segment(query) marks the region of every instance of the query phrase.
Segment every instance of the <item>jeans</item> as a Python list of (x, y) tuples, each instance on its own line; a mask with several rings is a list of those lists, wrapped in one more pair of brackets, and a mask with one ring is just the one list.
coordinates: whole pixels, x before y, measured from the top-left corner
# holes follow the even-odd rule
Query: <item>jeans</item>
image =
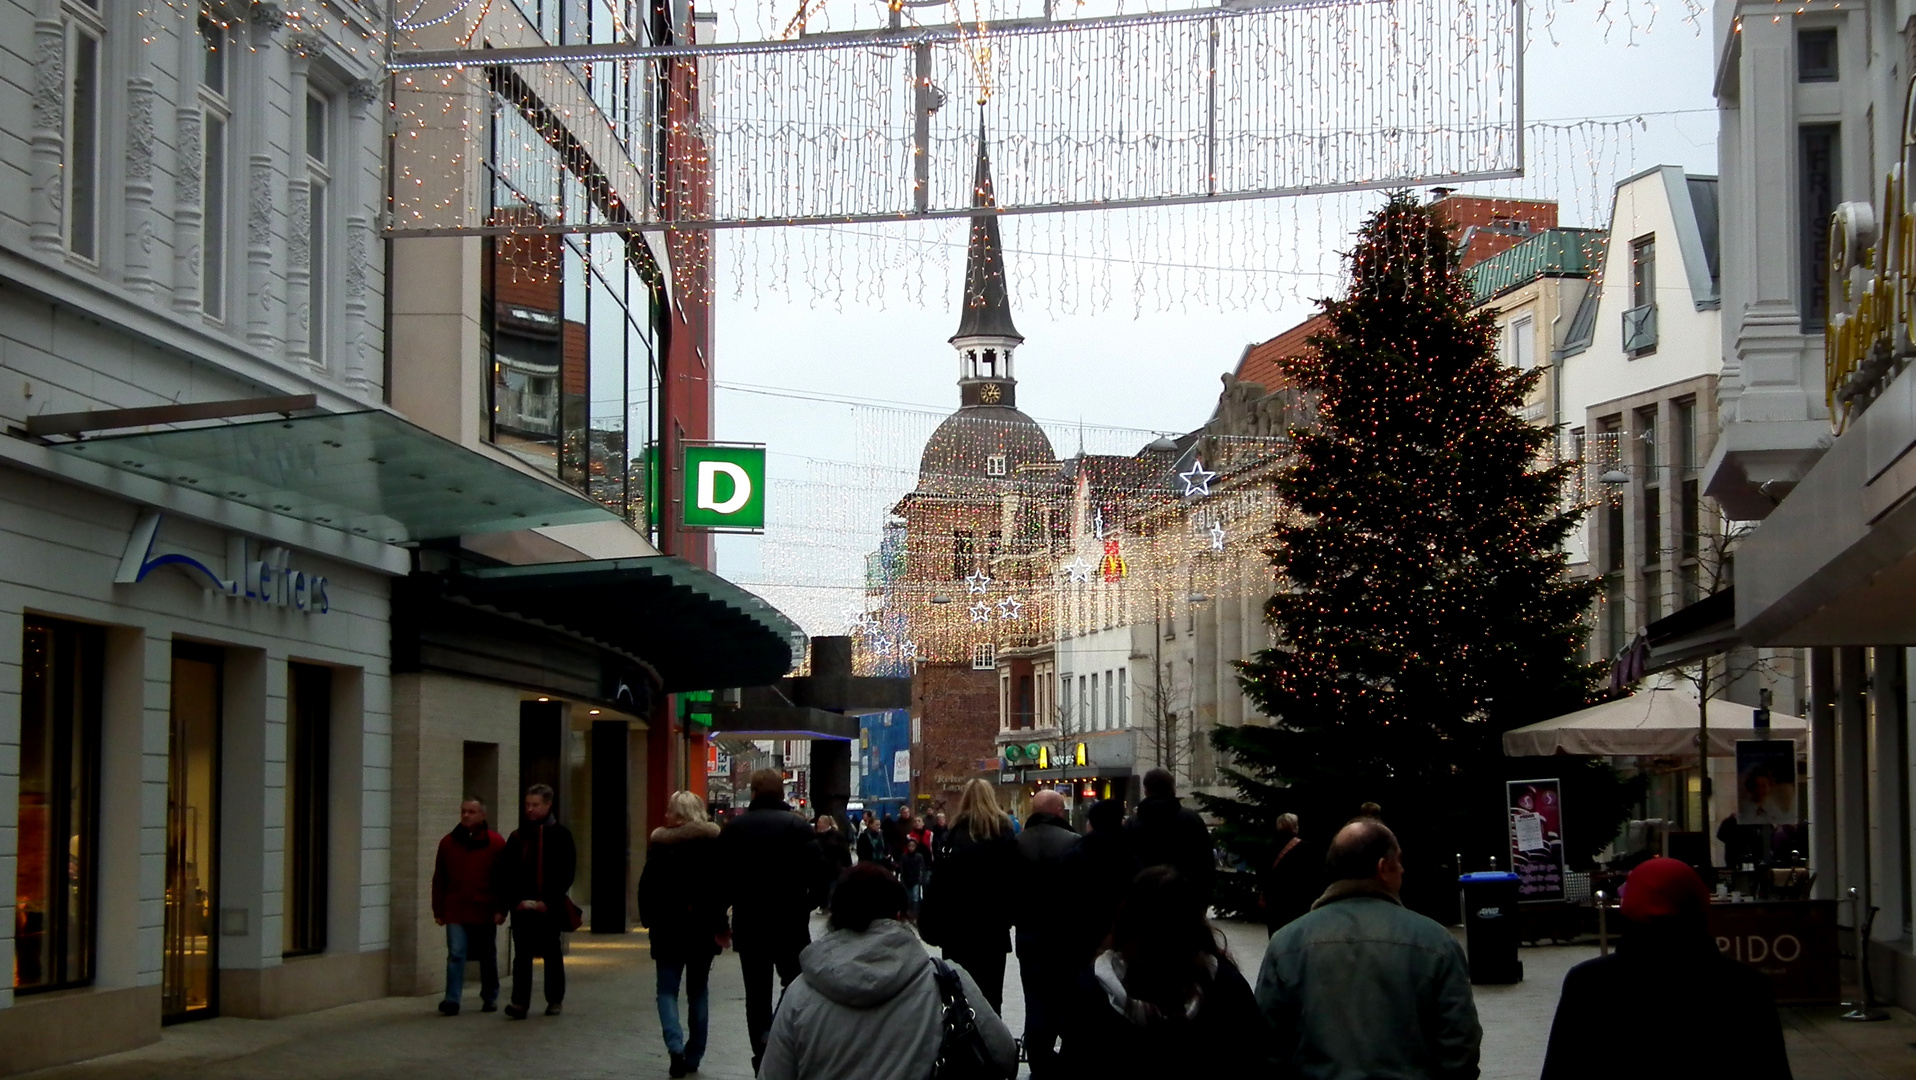
[(522, 1010), (530, 1005), (532, 985), (532, 966), (535, 955), (544, 961), (544, 997), (549, 1006), (562, 1003), (565, 995), (565, 976), (558, 921), (549, 913), (521, 909), (513, 912), (511, 919), (514, 948), (511, 1003)]
[[(687, 1065), (695, 1068), (702, 1058), (707, 1042), (709, 1010), (709, 977), (714, 957), (704, 956), (682, 961), (658, 961), (656, 971), (657, 1004), (665, 1043), (669, 1052), (683, 1055)], [(682, 974), (685, 978), (690, 1036), (680, 1028), (678, 998)]]
[(755, 1065), (763, 1055), (773, 1018), (771, 982), (775, 967), (779, 977), (781, 992), (800, 974), (799, 955), (803, 945), (795, 944), (788, 949), (754, 950), (739, 953), (742, 976), (745, 984), (748, 1031)]
[(489, 922), (480, 924), (446, 924), (447, 954), (446, 1001), (458, 1003), (462, 997), (466, 965), (469, 960), (477, 961), (480, 967), (481, 1000), (489, 1004), (497, 1000), (499, 988), (499, 976), (496, 948), (496, 926)]

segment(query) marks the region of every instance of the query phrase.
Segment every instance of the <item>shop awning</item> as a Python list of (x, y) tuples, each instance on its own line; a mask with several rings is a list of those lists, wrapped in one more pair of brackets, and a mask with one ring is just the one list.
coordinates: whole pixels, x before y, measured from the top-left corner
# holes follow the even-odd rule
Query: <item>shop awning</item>
[(1740, 647), (1743, 643), (1736, 626), (1734, 589), (1730, 588), (1710, 595), (1646, 626), (1615, 661), (1612, 684), (1620, 686), (1635, 682), (1646, 676), (1692, 663)]
[(805, 640), (803, 631), (776, 608), (727, 580), (673, 556), (646, 557), (485, 568), (433, 576), (443, 596), (565, 630), (641, 660), (656, 669), (667, 692), (763, 685), (786, 675)]
[[(1504, 733), (1503, 746), (1506, 756), (1519, 757), (1565, 754), (1616, 756), (1695, 756), (1699, 714), (1695, 692), (1687, 686), (1652, 689)], [(1733, 757), (1736, 740), (1764, 738), (1805, 740), (1808, 726), (1803, 718), (1772, 712), (1768, 733), (1754, 729), (1752, 707), (1714, 698), (1709, 703), (1710, 756)]]
[(443, 438), (385, 411), (300, 416), (139, 434), (99, 437), (52, 445), (53, 451), (186, 487), (293, 518), (388, 543), (404, 543), (481, 533), (619, 520), (616, 514), (584, 495), (547, 482)]
[(805, 706), (748, 707), (719, 711), (714, 716), (712, 733), (716, 737), (780, 740), (809, 740), (854, 741), (859, 738), (858, 717)]

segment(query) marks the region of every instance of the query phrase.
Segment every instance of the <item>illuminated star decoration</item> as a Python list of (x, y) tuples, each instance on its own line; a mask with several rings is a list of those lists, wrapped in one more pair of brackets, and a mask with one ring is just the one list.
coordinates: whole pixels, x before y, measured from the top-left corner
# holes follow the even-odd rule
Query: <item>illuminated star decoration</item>
[(900, 654), (901, 658), (908, 662), (915, 661), (918, 653), (918, 646), (915, 640), (906, 639), (900, 649)]
[(1088, 583), (1095, 567), (1080, 555), (1072, 562), (1064, 564), (1063, 568), (1072, 583)]
[(975, 570), (964, 579), (967, 585), (967, 594), (985, 594), (992, 579), (981, 570)]
[(1003, 620), (1015, 620), (1021, 618), (1020, 614), (1021, 602), (1013, 597), (1009, 597), (997, 603), (999, 618)]
[(972, 622), (977, 623), (985, 623), (990, 617), (992, 607), (990, 603), (981, 600), (967, 609)]
[(1194, 460), (1193, 466), (1189, 471), (1177, 474), (1184, 484), (1184, 496), (1210, 496), (1210, 482), (1217, 476), (1216, 472), (1204, 469), (1201, 460)]
[(1226, 534), (1221, 522), (1213, 521), (1208, 529), (1212, 551), (1221, 552), (1225, 550), (1225, 544)]

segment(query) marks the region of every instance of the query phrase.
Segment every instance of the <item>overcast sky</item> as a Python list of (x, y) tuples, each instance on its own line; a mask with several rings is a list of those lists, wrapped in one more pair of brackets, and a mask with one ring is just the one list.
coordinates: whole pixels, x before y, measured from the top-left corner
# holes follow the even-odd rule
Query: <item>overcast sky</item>
[[(783, 388), (818, 396), (875, 399), (947, 410), (957, 405), (956, 364), (946, 340), (956, 327), (955, 297), (927, 297), (917, 306), (889, 294), (883, 308), (842, 297), (821, 303), (801, 281), (778, 289), (772, 279), (805, 272), (787, 240), (759, 236), (722, 243), (716, 353), (718, 437), (766, 443), (773, 454), (774, 500), (780, 479), (804, 476), (808, 458), (847, 461), (872, 457), (870, 430), (861, 448), (857, 413), (843, 405), (725, 389), (726, 384)], [(1536, 15), (1525, 61), (1527, 119), (1533, 122), (1646, 115), (1643, 128), (1592, 157), (1569, 134), (1544, 139), (1543, 160), (1514, 190), (1562, 198), (1565, 225), (1603, 225), (1610, 181), (1653, 165), (1678, 164), (1695, 173), (1716, 173), (1716, 136), (1709, 37), (1664, 8), (1649, 33), (1596, 24), (1597, 6), (1587, 2), (1557, 5), (1551, 43)], [(1168, 313), (1116, 302), (1098, 314), (1063, 314), (1058, 303), (1021, 302), (1014, 315), (1027, 341), (1017, 354), (1018, 399), (1023, 410), (1042, 419), (1082, 420), (1087, 425), (1182, 431), (1204, 423), (1216, 401), (1220, 374), (1232, 369), (1246, 344), (1272, 337), (1308, 315), (1322, 278), (1288, 279), (1298, 295), (1264, 296), (1258, 310), (1219, 310), (1215, 301)], [(1270, 201), (1251, 204), (1274, 236), (1300, 248), (1284, 257), (1298, 267), (1334, 266), (1316, 240), (1315, 216), (1360, 213), (1376, 196)], [(1078, 234), (1073, 258), (1053, 261), (1051, 273), (1092, 281), (1129, 274), (1122, 251), (1098, 250), (1099, 226), (1088, 219), (1064, 231)], [(763, 541), (725, 538), (719, 571), (742, 582), (790, 579), (758, 551)], [(1004, 232), (1015, 276), (1019, 250), (1060, 250), (1059, 226), (1011, 217)], [(1190, 251), (1169, 250), (1158, 257), (1215, 265), (1230, 255), (1183, 238)], [(964, 225), (944, 223), (943, 248), (927, 247), (928, 257), (961, 260)], [(1324, 238), (1333, 252), (1349, 238), (1340, 225)], [(1593, 165), (1601, 171), (1602, 198), (1593, 200)], [(789, 596), (760, 590), (783, 607)], [(845, 499), (873, 498), (869, 493), (846, 492)]]

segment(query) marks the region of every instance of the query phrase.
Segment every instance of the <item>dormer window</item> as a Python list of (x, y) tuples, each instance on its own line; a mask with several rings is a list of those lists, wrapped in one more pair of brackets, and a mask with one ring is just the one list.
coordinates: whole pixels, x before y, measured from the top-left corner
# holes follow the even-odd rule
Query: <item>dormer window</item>
[(987, 476), (1000, 477), (1007, 475), (1007, 456), (1003, 454), (993, 454), (986, 457), (985, 471)]

